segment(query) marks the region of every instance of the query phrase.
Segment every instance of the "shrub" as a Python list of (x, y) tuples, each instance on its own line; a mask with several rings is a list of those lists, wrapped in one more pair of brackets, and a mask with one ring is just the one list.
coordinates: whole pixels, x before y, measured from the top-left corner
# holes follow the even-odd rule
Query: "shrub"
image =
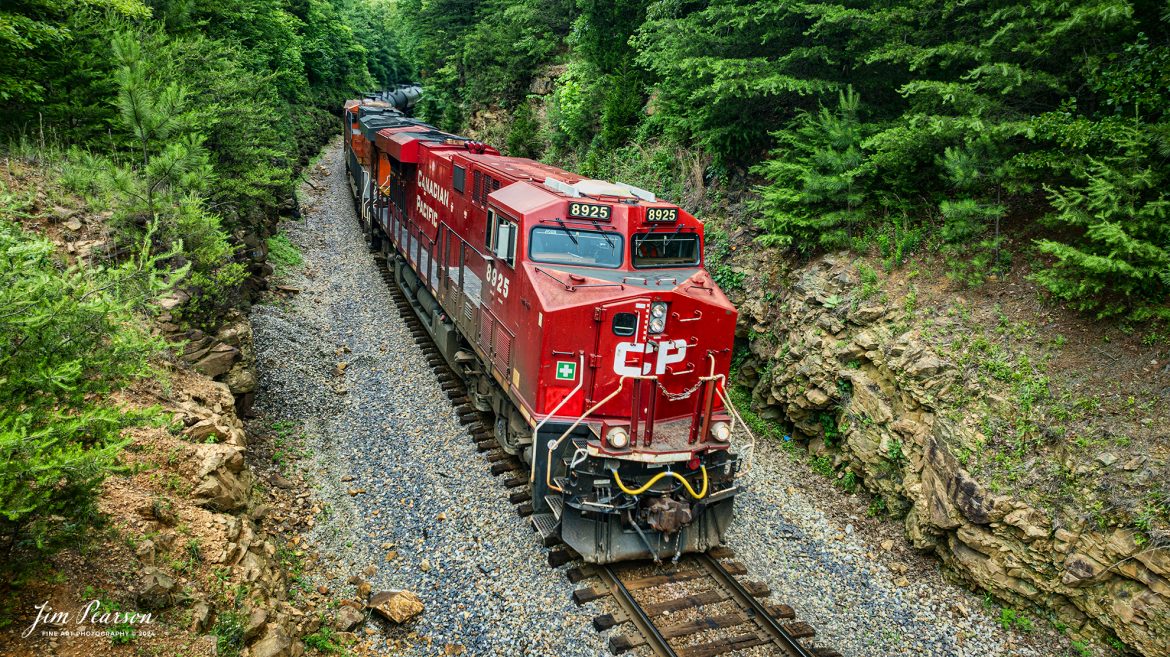
[(774, 133), (781, 146), (771, 154), (772, 158), (754, 167), (752, 171), (766, 177), (770, 184), (757, 188), (762, 198), (754, 205), (761, 215), (757, 223), (767, 232), (759, 240), (765, 244), (789, 247), (804, 251), (848, 246), (854, 230), (861, 226), (867, 214), (862, 210), (865, 157), (861, 150), (862, 128), (857, 116), (861, 99), (850, 89), (839, 95), (835, 112), (822, 107), (818, 114), (802, 114), (791, 131)]
[(1127, 314), (1137, 321), (1154, 317), (1170, 318), (1170, 197), (1165, 190), (1168, 178), (1156, 170), (1142, 153), (1135, 152), (1123, 157), (1093, 161), (1081, 177), (1081, 184), (1049, 189), (1049, 198), (1056, 211), (1047, 218), (1051, 224), (1065, 228), (1078, 237), (1061, 241), (1042, 239), (1037, 242), (1039, 250), (1054, 259), (1053, 267), (1036, 272), (1033, 278), (1054, 296), (1079, 310), (1093, 312), (1099, 317)]
[(80, 535), (99, 518), (94, 503), (97, 489), (128, 441), (119, 437), (122, 427), (145, 419), (146, 414), (128, 412), (100, 399), (104, 395), (149, 371), (148, 358), (163, 347), (158, 339), (150, 337), (136, 320), (147, 303), (171, 285), (154, 271), (158, 260), (144, 250), (117, 268), (66, 266), (56, 259), (50, 242), (26, 233), (10, 221), (0, 220), (0, 549), (50, 550)]

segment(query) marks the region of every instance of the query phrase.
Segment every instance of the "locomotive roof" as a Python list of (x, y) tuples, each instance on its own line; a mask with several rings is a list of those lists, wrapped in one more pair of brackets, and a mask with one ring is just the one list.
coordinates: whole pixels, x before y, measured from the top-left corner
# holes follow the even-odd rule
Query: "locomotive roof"
[(417, 123), (404, 117), (399, 113), (394, 113), (374, 114), (362, 116), (359, 120), (360, 127), (364, 137), (368, 140), (373, 141), (377, 132), (382, 129), (409, 126), (413, 125)]

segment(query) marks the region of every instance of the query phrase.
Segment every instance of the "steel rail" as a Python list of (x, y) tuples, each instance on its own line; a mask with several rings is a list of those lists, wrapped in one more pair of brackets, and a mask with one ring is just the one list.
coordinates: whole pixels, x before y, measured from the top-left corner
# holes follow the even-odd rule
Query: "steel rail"
[(704, 553), (694, 555), (716, 581), (720, 583), (735, 599), (738, 605), (745, 610), (751, 611), (758, 625), (773, 637), (774, 642), (794, 657), (817, 657), (809, 651), (780, 624), (757, 599), (753, 596), (715, 559)]
[(599, 566), (596, 571), (601, 580), (610, 590), (612, 597), (641, 635), (647, 641), (647, 645), (657, 657), (678, 657), (678, 655), (646, 614), (642, 607), (622, 582), (612, 566), (607, 564)]

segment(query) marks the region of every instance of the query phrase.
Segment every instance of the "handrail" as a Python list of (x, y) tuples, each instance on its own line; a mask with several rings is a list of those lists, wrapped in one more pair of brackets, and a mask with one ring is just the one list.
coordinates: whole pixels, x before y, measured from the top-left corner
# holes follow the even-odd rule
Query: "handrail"
[[(556, 407), (537, 424), (533, 431), (533, 440), (534, 448), (538, 448), (539, 431), (542, 426), (552, 417), (578, 392), (583, 388), (584, 380), (584, 352), (579, 353), (579, 363), (577, 372), (579, 373), (579, 381), (576, 387), (558, 403)], [(534, 482), (535, 474), (536, 453), (534, 449), (530, 473), (529, 483)]]
[(572, 287), (549, 272), (540, 267), (534, 267), (535, 272), (543, 274), (547, 276), (561, 285), (567, 290), (571, 291)]
[(563, 489), (555, 485), (551, 480), (551, 473), (552, 453), (560, 444), (583, 420), (617, 395), (622, 389), (627, 378), (657, 378), (655, 377), (632, 377), (622, 376), (619, 380), (619, 385), (612, 393), (579, 416), (574, 422), (560, 437), (555, 440), (550, 440), (548, 444), (548, 453), (546, 465), (546, 486), (552, 490), (563, 492)]

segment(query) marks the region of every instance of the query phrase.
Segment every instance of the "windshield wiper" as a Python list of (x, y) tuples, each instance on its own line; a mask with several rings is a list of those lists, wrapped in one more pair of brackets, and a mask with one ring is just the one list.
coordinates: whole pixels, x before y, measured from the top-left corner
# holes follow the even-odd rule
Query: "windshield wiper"
[(664, 254), (667, 247), (672, 243), (675, 238), (681, 231), (683, 227), (683, 223), (679, 223), (675, 231), (668, 237), (663, 246)]
[(611, 249), (617, 248), (609, 235), (605, 232), (600, 223), (595, 220), (591, 221), (591, 223), (604, 238)]
[(558, 218), (552, 218), (569, 237), (572, 242), (575, 246), (579, 246), (578, 240), (573, 233), (567, 226), (562, 219)]

